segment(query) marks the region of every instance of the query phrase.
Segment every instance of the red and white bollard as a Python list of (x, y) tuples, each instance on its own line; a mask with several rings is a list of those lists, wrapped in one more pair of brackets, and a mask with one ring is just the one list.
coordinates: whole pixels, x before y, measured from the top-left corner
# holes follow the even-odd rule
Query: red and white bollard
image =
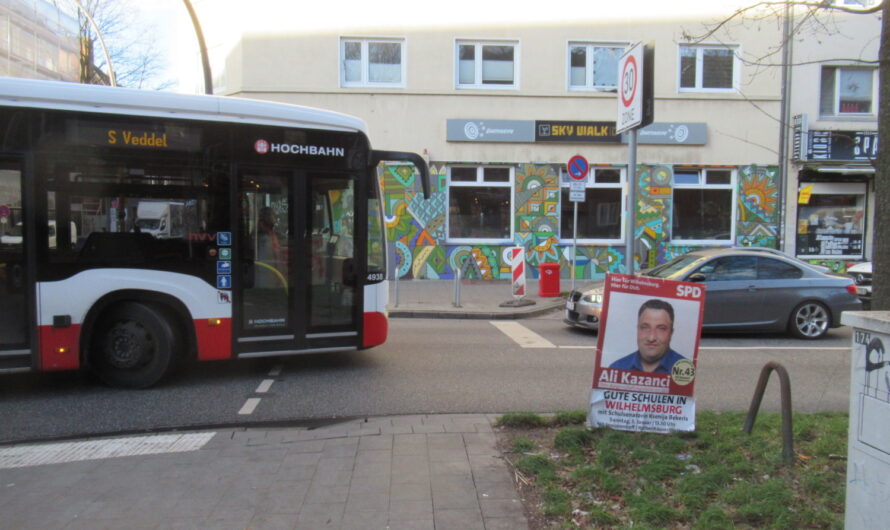
[(513, 247), (510, 249), (511, 255), (512, 277), (512, 291), (514, 298), (519, 299), (524, 298), (526, 291), (525, 264), (525, 251), (524, 247)]

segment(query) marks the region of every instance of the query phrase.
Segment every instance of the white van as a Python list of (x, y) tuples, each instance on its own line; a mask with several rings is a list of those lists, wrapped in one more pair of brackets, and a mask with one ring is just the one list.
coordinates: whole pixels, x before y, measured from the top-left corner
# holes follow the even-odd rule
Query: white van
[(163, 201), (140, 201), (137, 206), (135, 225), (141, 232), (150, 234), (157, 238), (183, 237), (183, 217), (186, 203)]

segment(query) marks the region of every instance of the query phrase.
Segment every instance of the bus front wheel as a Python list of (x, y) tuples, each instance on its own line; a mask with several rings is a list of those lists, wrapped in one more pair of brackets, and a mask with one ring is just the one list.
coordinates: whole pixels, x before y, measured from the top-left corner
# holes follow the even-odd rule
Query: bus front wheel
[(111, 386), (127, 388), (146, 388), (155, 384), (163, 378), (171, 366), (177, 344), (175, 328), (160, 308), (154, 305), (136, 302), (126, 302), (115, 306), (105, 313), (98, 323), (93, 336), (90, 359), (90, 367), (102, 381)]

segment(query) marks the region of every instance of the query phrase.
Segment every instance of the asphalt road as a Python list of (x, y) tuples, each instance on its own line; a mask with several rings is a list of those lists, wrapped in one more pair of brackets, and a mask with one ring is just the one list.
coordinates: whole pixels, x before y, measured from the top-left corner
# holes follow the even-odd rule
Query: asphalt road
[[(558, 311), (538, 318), (508, 321), (423, 319), (392, 319), (387, 344), (364, 352), (183, 365), (166, 383), (146, 391), (113, 390), (77, 373), (0, 375), (0, 443), (227, 425), (315, 423), (334, 418), (427, 413), (534, 411), (547, 412), (584, 408), (593, 376), (595, 333), (564, 327)], [(782, 336), (706, 336), (700, 343), (696, 397), (698, 410), (747, 410), (762, 366), (769, 361), (780, 361), (790, 372), (794, 411), (848, 410), (850, 330), (840, 327), (818, 342), (802, 341)], [(778, 380), (772, 380), (768, 387), (761, 410), (779, 410)]]

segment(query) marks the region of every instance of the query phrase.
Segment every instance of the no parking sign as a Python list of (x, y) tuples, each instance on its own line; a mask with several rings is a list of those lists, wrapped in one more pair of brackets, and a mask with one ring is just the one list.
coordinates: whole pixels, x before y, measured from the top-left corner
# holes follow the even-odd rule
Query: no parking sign
[(587, 183), (589, 172), (589, 163), (582, 155), (577, 155), (570, 158), (567, 164), (567, 171), (571, 179), (570, 183), (570, 192), (569, 197), (571, 202), (584, 202), (585, 198), (585, 190)]

